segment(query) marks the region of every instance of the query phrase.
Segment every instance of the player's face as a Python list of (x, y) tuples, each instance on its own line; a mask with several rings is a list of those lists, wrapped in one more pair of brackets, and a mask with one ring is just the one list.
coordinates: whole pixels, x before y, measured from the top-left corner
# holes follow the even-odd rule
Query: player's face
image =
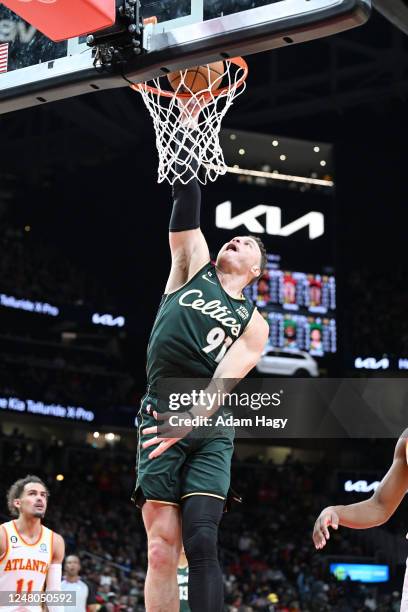
[(65, 565), (65, 569), (66, 573), (70, 576), (75, 576), (79, 575), (80, 569), (80, 561), (78, 557), (74, 556), (69, 556), (66, 558)]
[(319, 287), (311, 287), (310, 290), (310, 298), (313, 303), (318, 305), (319, 304), (320, 304), (321, 295), (321, 291)]
[(44, 517), (47, 507), (48, 495), (44, 486), (38, 483), (29, 483), (25, 485), (23, 492), (18, 500), (16, 500), (15, 505), (19, 509), (20, 513), (29, 517), (42, 518)]
[(296, 292), (295, 291), (295, 287), (292, 283), (288, 282), (284, 284), (284, 294), (286, 299), (291, 303), (295, 301)]
[(217, 256), (217, 266), (222, 267), (224, 266), (231, 267), (238, 273), (247, 273), (252, 277), (258, 276), (261, 272), (260, 267), (261, 252), (257, 243), (254, 239), (247, 236), (234, 237), (230, 242), (223, 245)]
[(321, 334), (319, 330), (317, 329), (313, 329), (311, 333), (311, 339), (316, 342), (320, 341), (321, 339)]

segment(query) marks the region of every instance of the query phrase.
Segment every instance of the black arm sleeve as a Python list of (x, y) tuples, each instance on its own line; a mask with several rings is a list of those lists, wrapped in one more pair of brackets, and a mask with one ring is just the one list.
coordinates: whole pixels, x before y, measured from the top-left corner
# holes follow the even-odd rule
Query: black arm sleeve
[(173, 208), (170, 220), (169, 228), (171, 232), (184, 231), (199, 228), (200, 224), (201, 192), (197, 179), (193, 178), (185, 185), (178, 181), (173, 186)]
[[(191, 176), (189, 181), (188, 172), (185, 167), (177, 168), (183, 176), (184, 181), (188, 180), (185, 185), (178, 180), (174, 183), (172, 191), (173, 201), (173, 207), (169, 227), (170, 232), (184, 231), (199, 228), (200, 224), (201, 192), (198, 181), (190, 170)], [(180, 159), (184, 160), (188, 157), (188, 152), (185, 148), (185, 142), (180, 148), (177, 154)], [(175, 139), (182, 143), (182, 136), (179, 136)]]

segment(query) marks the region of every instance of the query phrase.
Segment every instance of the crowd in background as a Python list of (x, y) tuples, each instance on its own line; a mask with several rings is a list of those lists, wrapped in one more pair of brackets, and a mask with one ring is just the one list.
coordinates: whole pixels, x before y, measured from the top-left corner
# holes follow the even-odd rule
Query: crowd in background
[(29, 226), (17, 227), (0, 223), (0, 292), (15, 297), (49, 302), (59, 304), (69, 303), (79, 305), (112, 306), (113, 301), (106, 288), (96, 281), (92, 275), (88, 274), (80, 266), (76, 266), (55, 247), (40, 240), (32, 237)]
[[(83, 268), (73, 263), (56, 248), (33, 237), (25, 229), (0, 224), (0, 293), (21, 298), (35, 299), (58, 304), (66, 303), (115, 309), (114, 301), (108, 293), (108, 290)], [(386, 353), (404, 357), (408, 350), (408, 323), (402, 314), (408, 309), (408, 294), (405, 289), (404, 267), (396, 264), (391, 274), (384, 270), (369, 271), (362, 269), (354, 271), (347, 277), (344, 292), (348, 304), (352, 304), (353, 308), (347, 308), (347, 344), (354, 355), (379, 355)], [(72, 381), (66, 380), (58, 388), (65, 386), (74, 390), (77, 376)], [(109, 391), (100, 393), (109, 398)], [(84, 382), (84, 395), (87, 396), (86, 384)], [(112, 388), (112, 395), (116, 394), (116, 389)], [(40, 377), (46, 376), (44, 371)], [(339, 304), (344, 303), (339, 299)]]
[(349, 335), (353, 353), (357, 355), (369, 355), (394, 354), (400, 357), (408, 356), (408, 321), (402, 314), (408, 310), (408, 293), (406, 289), (406, 274), (403, 265), (396, 263), (392, 270), (381, 270), (369, 271), (362, 269), (354, 271), (349, 276), (346, 289), (347, 303), (351, 306), (346, 310), (350, 321)]
[[(364, 611), (397, 612), (401, 596), (391, 589), (379, 590), (349, 582), (339, 582), (329, 573), (326, 556), (314, 551), (309, 534), (318, 511), (328, 502), (321, 493), (319, 466), (307, 467), (295, 462), (288, 463), (283, 469), (273, 465), (257, 465), (254, 459), (249, 465), (235, 463), (234, 478), (246, 503), (224, 516), (220, 536), (220, 558), (224, 575), (226, 612), (335, 612)], [(0, 436), (2, 482), (4, 486), (33, 468), (46, 478), (52, 493), (47, 523), (64, 536), (68, 553), (78, 553), (81, 558), (83, 575), (95, 585), (103, 612), (140, 612), (144, 611), (143, 594), (146, 566), (146, 541), (140, 515), (129, 500), (134, 478), (133, 459), (116, 445), (116, 455), (84, 447), (67, 454), (65, 446), (54, 441), (43, 447), (25, 439), (15, 431), (11, 437)], [(127, 362), (119, 339), (113, 335), (86, 337), (85, 343), (65, 343), (47, 330), (25, 333), (2, 328), (0, 354), (0, 393), (19, 397), (30, 397), (51, 403), (108, 406), (121, 403), (137, 403), (140, 396), (127, 369)], [(0, 226), (0, 293), (59, 303), (86, 304), (110, 302), (106, 290), (52, 247), (34, 240), (26, 230)], [(403, 355), (408, 343), (408, 326), (400, 312), (408, 306), (401, 272), (398, 267), (391, 275), (354, 272), (347, 281), (348, 301), (354, 305), (348, 312), (353, 351), (357, 354), (392, 352)], [(330, 540), (330, 554), (356, 558), (366, 555), (375, 557), (378, 551), (365, 549), (351, 532), (342, 531)], [(56, 472), (66, 473), (63, 483), (54, 481)], [(3, 519), (7, 519), (3, 490)]]
[[(401, 596), (388, 586), (381, 590), (350, 582), (339, 582), (329, 573), (327, 554), (340, 558), (360, 558), (367, 555), (381, 561), (381, 553), (359, 542), (353, 531), (343, 530), (333, 534), (328, 551), (316, 553), (311, 540), (311, 532), (316, 515), (329, 501), (322, 492), (322, 461), (314, 465), (305, 465), (290, 459), (282, 466), (253, 457), (243, 462), (235, 458), (233, 465), (233, 482), (244, 498), (244, 505), (237, 504), (224, 516), (221, 527), (219, 552), (225, 583), (225, 612), (342, 612), (378, 610), (382, 612), (397, 612)], [(44, 477), (52, 490), (45, 523), (64, 536), (67, 554), (78, 553), (82, 564), (82, 576), (95, 585), (102, 612), (144, 612), (143, 593), (146, 570), (146, 541), (140, 514), (130, 500), (134, 479), (133, 458), (122, 448), (104, 450), (82, 445), (70, 449), (56, 442), (40, 445), (46, 461), (39, 457), (26, 458), (24, 464), (17, 468), (11, 450), (13, 444), (21, 446), (22, 437), (17, 430), (9, 437), (0, 436), (0, 449), (5, 442), (9, 446), (2, 456), (1, 467), (2, 497), (0, 511), (6, 521), (5, 490), (15, 479), (33, 471)], [(65, 475), (62, 483), (54, 480), (57, 473)]]
[(84, 364), (84, 369), (57, 366), (52, 367), (48, 364), (39, 364), (35, 360), (32, 364), (26, 359), (23, 364), (19, 362), (8, 362), (8, 356), (3, 355), (3, 359), (0, 363), (0, 393), (6, 396), (13, 396), (23, 399), (28, 398), (46, 403), (60, 403), (87, 407), (100, 407), (124, 404), (132, 404), (141, 396), (133, 393), (133, 380), (122, 373), (115, 377), (92, 372)]
[[(123, 342), (119, 333), (109, 334), (105, 329), (73, 326), (72, 322), (45, 320), (43, 315), (33, 314), (30, 326), (26, 319), (16, 321), (10, 318), (15, 314), (13, 309), (8, 308), (0, 325), (0, 394), (42, 401), (48, 403), (64, 403), (91, 407), (134, 403), (133, 379), (124, 355)], [(43, 243), (22, 228), (0, 225), (0, 294), (58, 304), (98, 305), (103, 313), (110, 302), (108, 292), (85, 270), (76, 265), (49, 244)]]

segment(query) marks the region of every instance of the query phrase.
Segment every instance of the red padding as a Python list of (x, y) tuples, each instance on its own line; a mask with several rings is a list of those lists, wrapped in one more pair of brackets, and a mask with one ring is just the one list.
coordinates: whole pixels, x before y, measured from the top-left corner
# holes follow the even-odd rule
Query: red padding
[(115, 22), (116, 10), (115, 0), (2, 0), (3, 4), (52, 40), (56, 42), (86, 34), (112, 26)]

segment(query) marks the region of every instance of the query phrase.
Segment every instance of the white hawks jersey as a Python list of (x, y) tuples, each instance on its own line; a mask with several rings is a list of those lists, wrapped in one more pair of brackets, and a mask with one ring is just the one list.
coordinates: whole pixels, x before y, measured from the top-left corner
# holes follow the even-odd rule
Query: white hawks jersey
[[(1, 525), (6, 534), (6, 549), (0, 560), (0, 592), (25, 593), (43, 591), (50, 563), (52, 558), (53, 540), (53, 532), (42, 525), (39, 537), (32, 545), (25, 541), (18, 531), (15, 521), (10, 521)], [(7, 607), (2, 601), (1, 612), (16, 612), (23, 609), (27, 612), (37, 612), (41, 611), (41, 605), (30, 605), (26, 602), (21, 603), (21, 608), (15, 605)]]

